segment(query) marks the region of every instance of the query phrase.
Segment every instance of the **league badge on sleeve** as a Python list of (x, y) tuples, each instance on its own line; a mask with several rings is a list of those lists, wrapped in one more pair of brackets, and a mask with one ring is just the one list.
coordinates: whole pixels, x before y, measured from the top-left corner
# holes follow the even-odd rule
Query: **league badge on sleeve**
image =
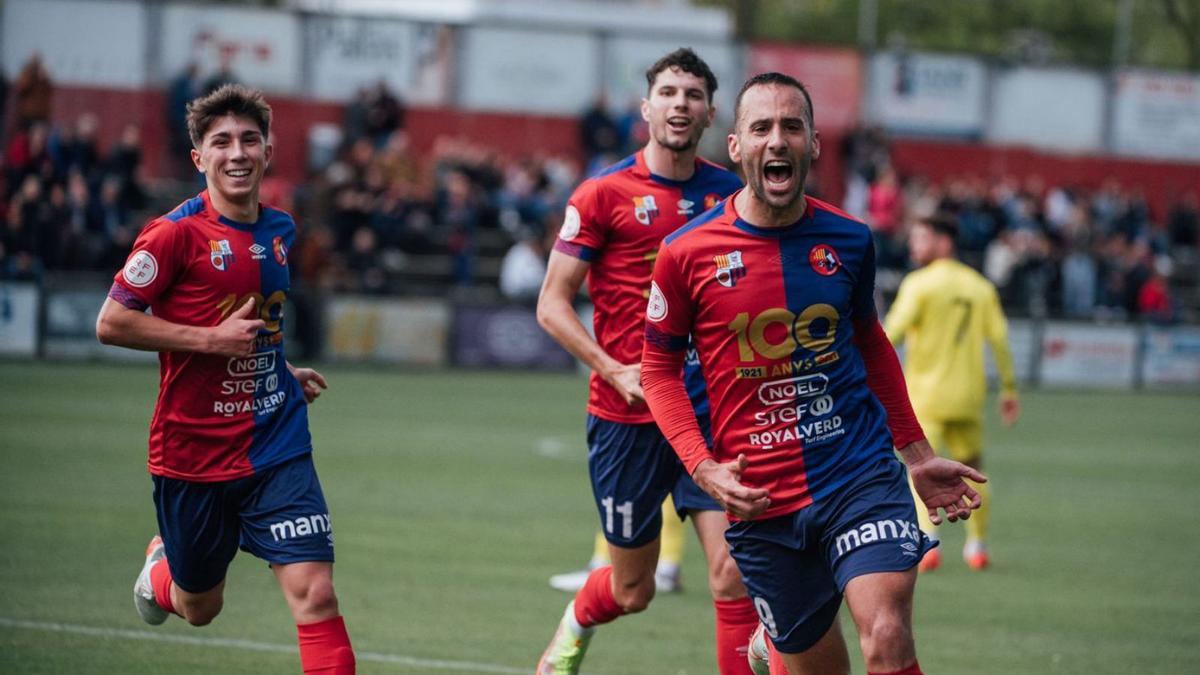
[(647, 308), (647, 318), (653, 322), (659, 322), (666, 318), (668, 311), (668, 305), (665, 297), (656, 283), (652, 281)]
[(564, 220), (559, 232), (559, 238), (564, 241), (570, 241), (576, 237), (581, 232), (581, 217), (577, 208), (573, 205), (569, 204), (566, 208)]
[(123, 278), (128, 285), (134, 288), (142, 288), (152, 283), (157, 276), (158, 264), (154, 256), (147, 250), (142, 249), (130, 257), (123, 271)]
[(742, 260), (742, 253), (739, 249), (729, 253), (714, 256), (713, 260), (716, 267), (715, 278), (724, 287), (731, 288), (735, 286), (738, 280), (745, 276), (747, 272)]
[(808, 258), (810, 264), (814, 271), (823, 276), (831, 276), (836, 273), (841, 264), (840, 260), (835, 249), (829, 245), (823, 244), (817, 244), (810, 249)]

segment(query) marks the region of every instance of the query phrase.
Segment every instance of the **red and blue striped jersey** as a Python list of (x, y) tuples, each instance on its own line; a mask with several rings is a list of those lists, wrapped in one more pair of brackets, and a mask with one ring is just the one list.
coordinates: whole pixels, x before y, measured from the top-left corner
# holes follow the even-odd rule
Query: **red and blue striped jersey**
[(116, 274), (109, 296), (126, 307), (140, 311), (149, 307), (154, 315), (170, 322), (193, 326), (215, 326), (253, 296), (265, 327), (259, 333), (252, 356), (233, 358), (202, 353), (160, 352), (160, 389), (150, 427), (148, 467), (152, 474), (193, 481), (225, 481), (252, 474), (312, 450), (302, 387), (286, 366), (283, 343), (283, 310), (290, 284), (287, 255), (295, 236), (295, 223), (288, 213), (263, 205), (257, 222), (248, 225), (223, 217), (213, 207), (206, 191), (147, 225), (139, 235), (123, 269)]
[[(588, 287), (594, 307), (593, 326), (597, 343), (612, 357), (625, 365), (641, 360), (646, 305), (654, 263), (662, 239), (742, 186), (736, 175), (699, 157), (692, 177), (685, 181), (672, 180), (650, 173), (641, 150), (579, 185), (571, 196), (555, 250), (589, 262)], [(591, 374), (588, 412), (606, 420), (624, 423), (645, 423), (654, 420), (645, 403), (627, 405), (617, 392), (598, 375)], [(707, 403), (698, 368), (689, 368), (688, 385), (699, 413), (707, 412)]]
[[(881, 334), (873, 300), (875, 268), (872, 238), (866, 225), (811, 197), (801, 220), (784, 228), (762, 229), (739, 218), (732, 198), (665, 238), (656, 263), (647, 313), (643, 384), (657, 420), (691, 474), (705, 457), (726, 463), (744, 452), (749, 463), (742, 482), (767, 489), (772, 501), (763, 518), (789, 513), (822, 499), (894, 451), (885, 410), (868, 379), (873, 368), (904, 384), (897, 365), (893, 372), (872, 363)], [(710, 452), (683, 419), (671, 414), (675, 403), (664, 384), (681, 359), (690, 334), (697, 348), (709, 393), (715, 446)], [(903, 443), (921, 439), (920, 430), (902, 427)]]

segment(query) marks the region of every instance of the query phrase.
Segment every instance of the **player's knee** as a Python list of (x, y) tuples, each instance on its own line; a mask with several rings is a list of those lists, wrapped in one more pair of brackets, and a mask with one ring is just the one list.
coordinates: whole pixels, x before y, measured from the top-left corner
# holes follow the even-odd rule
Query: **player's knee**
[(903, 617), (895, 614), (882, 613), (860, 631), (860, 639), (864, 657), (869, 667), (876, 664), (891, 664), (909, 659), (914, 652), (911, 626)]
[(308, 616), (335, 616), (338, 611), (338, 604), (331, 577), (319, 575), (296, 588), (293, 592), (293, 605), (299, 613)]
[(628, 614), (644, 611), (649, 606), (655, 595), (655, 584), (652, 575), (648, 579), (631, 584), (617, 587), (614, 591), (614, 598), (623, 611)]
[(740, 572), (732, 558), (725, 556), (709, 566), (709, 583), (711, 594), (715, 600), (723, 601), (740, 599), (746, 596), (746, 590), (742, 582)]
[(223, 598), (219, 597), (206, 597), (182, 601), (181, 613), (183, 617), (190, 625), (198, 627), (207, 625), (213, 621), (223, 608)]

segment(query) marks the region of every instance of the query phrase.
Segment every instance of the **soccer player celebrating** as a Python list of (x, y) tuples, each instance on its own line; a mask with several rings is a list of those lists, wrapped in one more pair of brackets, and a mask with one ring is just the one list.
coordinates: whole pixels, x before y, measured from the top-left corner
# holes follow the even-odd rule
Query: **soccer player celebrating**
[(270, 564), (297, 624), (303, 672), (342, 675), (355, 672), (355, 659), (332, 586), (333, 541), (328, 511), (312, 460), (306, 408), (327, 385), (317, 371), (290, 366), (283, 352), (282, 312), (289, 286), (288, 253), (296, 233), (291, 215), (258, 203), (259, 187), (272, 153), (269, 135), (271, 111), (260, 92), (230, 84), (188, 105), (187, 123), (193, 145), (192, 160), (207, 181), (207, 190), (144, 227), (101, 310), (96, 330), (101, 343), (160, 352), (161, 387), (150, 428), (149, 465), (160, 535), (150, 540), (144, 566), (134, 586), (134, 605), (145, 622), (159, 625), (173, 612), (196, 626), (208, 624), (221, 611), (226, 571), (239, 546)]
[[(717, 661), (721, 674), (749, 673), (745, 649), (758, 620), (722, 537), (728, 524), (719, 506), (691, 483), (644, 403), (640, 377), (644, 315), (654, 258), (663, 237), (740, 187), (737, 176), (697, 157), (697, 143), (715, 115), (711, 99), (718, 85), (709, 67), (688, 48), (665, 55), (647, 70), (648, 92), (641, 111), (651, 130), (646, 148), (580, 185), (569, 200), (564, 223), (550, 260), (538, 305), (539, 322), (555, 339), (592, 369), (587, 426), (590, 477), (603, 531), (609, 545), (611, 564), (595, 568), (567, 607), (557, 630), (536, 668), (539, 675), (577, 673), (596, 626), (645, 609), (655, 594), (655, 568), (659, 557), (663, 499), (671, 492), (679, 514), (690, 513), (707, 559), (709, 583), (715, 604)], [(707, 405), (703, 383), (695, 367), (689, 369), (689, 416), (707, 427)], [(594, 306), (594, 340), (578, 319), (571, 304), (586, 276)]]
[[(911, 611), (917, 561), (932, 543), (919, 531), (903, 468), (892, 450), (897, 446), (933, 519), (968, 517), (979, 497), (963, 478), (986, 479), (973, 469), (934, 454), (913, 415), (897, 359), (878, 322), (873, 302), (874, 254), (868, 227), (803, 192), (807, 171), (820, 152), (809, 94), (793, 77), (768, 72), (750, 79), (739, 94), (728, 152), (744, 169), (749, 186), (665, 239), (657, 257), (648, 306), (642, 370), (645, 397), (655, 417), (697, 484), (721, 503), (733, 519), (726, 536), (764, 627), (792, 675), (849, 673), (849, 658), (836, 618), (844, 594), (856, 623), (868, 673), (919, 674), (911, 627)], [(710, 398), (714, 444), (710, 447), (694, 420), (680, 371), (690, 335), (698, 353)]]
[[(884, 323), (887, 336), (895, 346), (905, 342), (905, 374), (912, 403), (920, 423), (936, 451), (975, 468), (981, 469), (982, 435), (982, 409), (987, 395), (983, 343), (989, 343), (1001, 382), (1000, 411), (1005, 425), (1014, 424), (1020, 414), (1012, 360), (1007, 341), (1007, 324), (994, 286), (982, 275), (956, 259), (957, 222), (951, 214), (938, 214), (913, 226), (909, 237), (911, 259), (921, 268), (906, 276)], [(967, 537), (962, 556), (970, 568), (983, 571), (990, 563), (985, 543), (991, 497), (987, 484), (974, 484), (983, 501), (979, 509), (967, 523)], [(940, 553), (935, 547), (925, 555), (918, 569), (930, 572), (940, 565)], [(935, 525), (918, 510), (922, 530), (936, 539)]]

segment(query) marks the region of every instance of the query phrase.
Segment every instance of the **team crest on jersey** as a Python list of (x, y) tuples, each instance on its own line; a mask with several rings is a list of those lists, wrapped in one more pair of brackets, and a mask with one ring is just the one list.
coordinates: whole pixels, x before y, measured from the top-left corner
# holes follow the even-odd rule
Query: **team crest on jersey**
[(814, 271), (823, 276), (831, 276), (836, 273), (841, 264), (841, 262), (834, 248), (825, 244), (816, 244), (809, 252), (808, 260)]
[(721, 201), (722, 197), (716, 193), (708, 193), (704, 199), (704, 210), (706, 211), (714, 207)]
[(741, 250), (736, 250), (725, 254), (717, 255), (712, 258), (716, 266), (715, 279), (723, 286), (733, 288), (739, 279), (745, 276), (747, 271), (743, 263)]
[(279, 265), (286, 266), (287, 262), (287, 256), (288, 252), (282, 236), (276, 236), (273, 240), (272, 245), (275, 259)]
[(214, 268), (220, 271), (225, 271), (234, 261), (234, 255), (228, 240), (210, 240), (210, 261)]
[(659, 213), (654, 197), (650, 195), (639, 197), (633, 197), (633, 201), (635, 209), (635, 217), (639, 223), (647, 226), (651, 225), (653, 220)]

